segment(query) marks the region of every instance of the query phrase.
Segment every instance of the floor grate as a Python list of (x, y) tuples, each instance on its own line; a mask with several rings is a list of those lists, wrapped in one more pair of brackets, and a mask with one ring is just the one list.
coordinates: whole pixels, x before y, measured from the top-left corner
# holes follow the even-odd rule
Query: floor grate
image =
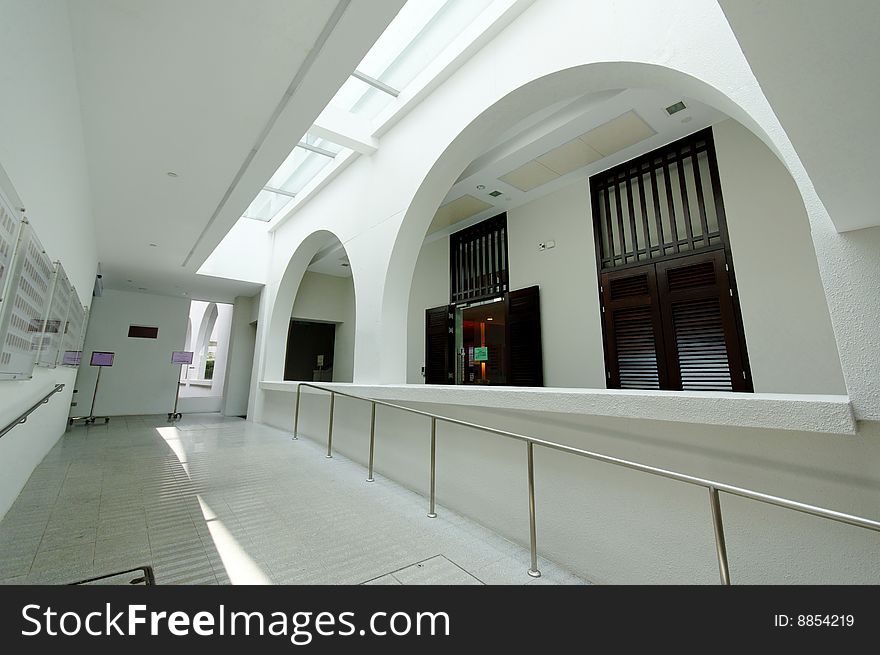
[(91, 578), (72, 583), (70, 585), (128, 585), (153, 586), (156, 584), (152, 568), (151, 566), (144, 566), (124, 571)]

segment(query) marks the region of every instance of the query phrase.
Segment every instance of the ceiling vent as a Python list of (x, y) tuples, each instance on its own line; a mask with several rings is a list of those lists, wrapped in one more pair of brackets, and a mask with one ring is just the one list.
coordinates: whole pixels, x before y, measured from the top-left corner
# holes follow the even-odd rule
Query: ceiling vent
[(502, 195), (502, 192), (498, 190), (495, 190), (487, 194), (493, 197), (497, 197)]
[(670, 116), (683, 110), (687, 108), (683, 101), (678, 102), (665, 108), (666, 111)]

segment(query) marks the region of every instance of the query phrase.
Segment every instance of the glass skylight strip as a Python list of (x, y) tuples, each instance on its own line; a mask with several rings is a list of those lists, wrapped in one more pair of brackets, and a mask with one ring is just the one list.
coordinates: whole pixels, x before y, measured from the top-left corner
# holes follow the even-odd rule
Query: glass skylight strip
[(262, 189), (257, 195), (245, 212), (244, 217), (251, 219), (268, 222), (293, 199), (287, 194), (283, 195), (267, 189)]
[(331, 158), (335, 158), (336, 153), (321, 147), (314, 145), (308, 143), (304, 141), (300, 141), (296, 146), (327, 157)]
[(356, 69), (352, 74), (352, 76), (379, 90), (384, 92), (393, 97), (398, 97), (400, 92), (392, 87)]

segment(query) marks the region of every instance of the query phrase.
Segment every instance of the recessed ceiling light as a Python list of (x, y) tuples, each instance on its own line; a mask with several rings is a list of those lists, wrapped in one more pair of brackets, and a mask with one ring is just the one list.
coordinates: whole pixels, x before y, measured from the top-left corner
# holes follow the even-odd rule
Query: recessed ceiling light
[(495, 190), (487, 194), (493, 197), (497, 197), (503, 194), (502, 193), (502, 192), (498, 190)]
[(149, 246), (152, 247), (157, 247), (157, 244), (155, 243), (149, 243)]
[(126, 281), (129, 283), (133, 283), (133, 280), (129, 279)]
[(492, 321), (494, 320), (493, 317), (487, 317), (487, 321)]
[(351, 265), (347, 262), (342, 262), (339, 264), (343, 267), (348, 267)]
[(665, 108), (667, 112), (670, 116), (687, 108), (683, 101), (678, 102), (673, 104)]
[(477, 191), (478, 190), (485, 190), (485, 185), (481, 184), (480, 184), (476, 186)]
[(148, 289), (143, 287), (138, 287), (138, 290), (142, 291), (146, 291)]
[(178, 176), (177, 172), (169, 171), (165, 174), (169, 177), (173, 178), (177, 178)]

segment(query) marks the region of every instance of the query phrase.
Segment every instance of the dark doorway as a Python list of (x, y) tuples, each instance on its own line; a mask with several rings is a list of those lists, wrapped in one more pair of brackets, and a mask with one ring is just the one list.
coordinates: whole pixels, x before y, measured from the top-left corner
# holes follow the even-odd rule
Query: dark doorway
[(295, 320), (291, 320), (288, 334), (284, 376), (284, 380), (313, 381), (332, 381), (332, 373), (336, 324)]

